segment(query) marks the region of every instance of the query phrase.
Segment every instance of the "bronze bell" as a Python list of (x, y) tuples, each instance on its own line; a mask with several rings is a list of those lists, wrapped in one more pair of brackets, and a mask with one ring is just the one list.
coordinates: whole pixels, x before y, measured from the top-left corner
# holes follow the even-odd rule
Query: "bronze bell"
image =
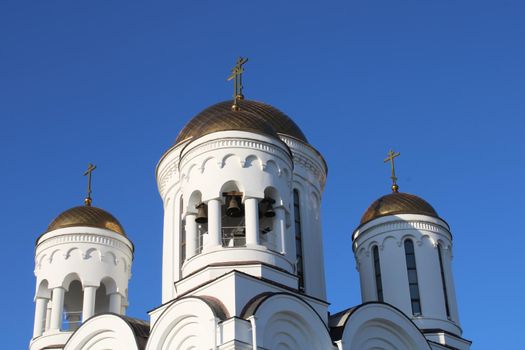
[(261, 202), (261, 208), (262, 212), (265, 217), (275, 217), (275, 212), (273, 208), (273, 204), (276, 201), (270, 198), (264, 198)]
[(196, 206), (196, 207), (198, 210), (197, 216), (195, 219), (196, 223), (203, 224), (208, 222), (207, 212), (207, 208), (206, 204), (202, 203)]
[(232, 217), (238, 217), (242, 216), (242, 210), (239, 204), (239, 196), (235, 196), (231, 195), (233, 196), (229, 196), (229, 201), (228, 206), (226, 210), (226, 215)]

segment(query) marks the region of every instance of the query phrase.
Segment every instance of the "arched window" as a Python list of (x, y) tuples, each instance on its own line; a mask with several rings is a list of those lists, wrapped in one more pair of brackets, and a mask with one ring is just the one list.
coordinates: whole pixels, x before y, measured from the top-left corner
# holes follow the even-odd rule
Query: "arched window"
[(180, 221), (179, 230), (180, 233), (179, 238), (179, 257), (180, 259), (179, 264), (181, 268), (186, 258), (186, 239), (185, 220), (182, 219), (183, 207), (183, 198), (184, 197), (180, 196), (178, 217)]
[(381, 273), (380, 260), (378, 246), (374, 246), (373, 249), (373, 256), (374, 266), (375, 278), (377, 295), (378, 301), (383, 302), (383, 290), (381, 278)]
[(73, 331), (80, 327), (82, 317), (83, 293), (82, 283), (78, 280), (73, 280), (70, 284), (65, 294), (64, 299), (64, 307), (62, 324), (61, 329), (67, 331)]
[(293, 193), (294, 201), (294, 225), (295, 231), (296, 253), (296, 270), (298, 278), (298, 285), (300, 291), (304, 291), (305, 287), (304, 278), (304, 264), (303, 260), (302, 237), (301, 217), (300, 212), (300, 199), (298, 190), (294, 189)]
[(447, 317), (450, 318), (450, 311), (448, 297), (447, 289), (444, 271), (443, 260), (442, 255), (441, 244), (437, 244), (437, 249), (439, 260), (441, 275), (442, 284), (444, 299)]
[(411, 302), (411, 306), (413, 315), (417, 316), (422, 314), (420, 296), (418, 282), (416, 263), (414, 247), (412, 240), (406, 240), (404, 243), (407, 270)]

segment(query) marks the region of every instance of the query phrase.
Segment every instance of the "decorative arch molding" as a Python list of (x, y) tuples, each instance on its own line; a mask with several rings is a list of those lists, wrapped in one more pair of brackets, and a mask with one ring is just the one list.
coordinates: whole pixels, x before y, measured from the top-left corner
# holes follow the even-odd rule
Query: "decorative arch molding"
[(420, 234), (437, 234), (451, 241), (451, 233), (447, 229), (440, 225), (430, 222), (422, 220), (406, 220), (397, 218), (397, 220), (385, 222), (377, 225), (371, 226), (360, 232), (358, 237), (354, 237), (354, 239), (364, 235), (374, 236), (378, 234), (382, 234), (390, 232), (407, 231), (414, 230), (420, 232)]
[(341, 339), (338, 341), (340, 350), (371, 350), (375, 349), (394, 350), (432, 350), (424, 336), (414, 323), (404, 314), (396, 308), (386, 303), (370, 302), (361, 305), (352, 310), (346, 315), (341, 327), (343, 328)]
[[(387, 223), (376, 226), (361, 232), (357, 238), (367, 236), (362, 242), (367, 242), (365, 243), (367, 257), (373, 245), (378, 245), (381, 251), (388, 239), (394, 239), (398, 247), (402, 246), (405, 240), (412, 239), (417, 246), (423, 245), (423, 240), (427, 239), (431, 243), (434, 248), (437, 248), (437, 244), (441, 243), (443, 248), (451, 250), (450, 233), (446, 231), (440, 226), (425, 222), (415, 221), (409, 221), (405, 222), (399, 221), (392, 223)], [(357, 244), (356, 241), (353, 242), (354, 250)], [(362, 248), (359, 248), (359, 252), (362, 252)], [(429, 230), (430, 227), (436, 230)], [(387, 226), (387, 230), (383, 229)]]
[[(157, 173), (157, 183), (159, 192), (163, 198), (167, 191), (167, 187), (170, 182), (178, 182), (179, 178), (179, 164), (180, 158), (177, 156), (162, 165), (162, 169), (158, 168)], [(163, 159), (159, 163), (160, 165)]]
[(255, 318), (256, 328), (256, 336), (257, 346), (261, 348), (283, 350), (290, 349), (313, 350), (318, 350), (335, 349), (330, 337), (329, 332), (325, 324), (321, 318), (310, 305), (292, 293), (264, 293), (255, 298), (246, 306), (241, 314), (241, 317), (247, 319)]
[[(120, 237), (117, 239), (106, 235), (94, 233), (88, 233), (76, 232), (74, 233), (66, 233), (57, 235), (41, 241), (37, 246), (37, 250), (42, 251), (66, 243), (89, 243), (106, 246), (120, 250), (127, 253), (132, 247), (132, 243), (125, 237)], [(50, 260), (52, 260), (57, 249), (50, 255)], [(57, 231), (62, 230), (70, 230), (68, 228), (55, 230)], [(74, 229), (82, 230), (81, 226)], [(118, 235), (118, 234), (108, 231), (113, 235)], [(123, 238), (127, 243), (122, 242)]]
[(156, 322), (152, 327), (151, 334), (145, 349), (148, 350), (163, 350), (176, 349), (181, 350), (204, 349), (211, 349), (215, 348), (217, 339), (217, 323), (225, 319), (229, 316), (224, 312), (224, 308), (218, 300), (211, 297), (204, 297), (190, 296), (179, 299), (175, 301), (163, 311)]
[(209, 170), (216, 172), (216, 171), (237, 165), (241, 169), (245, 169), (251, 167), (256, 167), (258, 170), (273, 174), (274, 175), (280, 177), (284, 176), (286, 179), (290, 179), (290, 166), (281, 160), (276, 161), (272, 159), (265, 160), (258, 155), (252, 154), (245, 156), (241, 156), (234, 153), (228, 153), (220, 156), (208, 156), (203, 159), (196, 159), (190, 164), (186, 166), (185, 170), (181, 172), (181, 182), (187, 183), (191, 179), (192, 173), (198, 172), (197, 173), (202, 174)]
[(37, 256), (35, 265), (37, 270), (41, 269), (43, 264), (46, 263), (51, 264), (56, 261), (56, 257), (61, 257), (65, 260), (75, 259), (82, 260), (96, 259), (99, 262), (106, 262), (116, 266), (120, 263), (122, 263), (124, 271), (128, 271), (130, 266), (129, 267), (128, 259), (123, 254), (118, 256), (112, 251), (108, 250), (102, 250), (98, 247), (90, 247), (86, 248), (70, 247), (71, 246), (60, 249), (55, 249), (49, 256), (45, 253)]
[(190, 148), (182, 150), (180, 158), (179, 167), (181, 169), (186, 166), (186, 163), (198, 157), (211, 151), (221, 150), (242, 149), (250, 149), (265, 153), (277, 158), (286, 163), (292, 165), (292, 157), (285, 144), (278, 146), (272, 143), (264, 141), (253, 139), (237, 137), (224, 137), (222, 138), (205, 141)]
[[(136, 333), (143, 333), (147, 328), (147, 324), (142, 322), (135, 324), (131, 324), (130, 319), (114, 314), (101, 314), (91, 318), (82, 324), (81, 327), (74, 332), (65, 345), (64, 350), (98, 350), (115, 349), (138, 350), (144, 349), (145, 338), (143, 338), (143, 334)], [(139, 327), (143, 332), (137, 332)]]

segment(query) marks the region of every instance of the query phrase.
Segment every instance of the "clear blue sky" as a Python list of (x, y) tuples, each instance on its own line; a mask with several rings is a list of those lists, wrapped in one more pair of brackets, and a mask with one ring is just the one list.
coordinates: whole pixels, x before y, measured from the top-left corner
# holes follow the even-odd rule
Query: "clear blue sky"
[(525, 162), (525, 3), (517, 0), (493, 1), (293, 1), (37, 1), (3, 0), (0, 4), (0, 162), (2, 230), (4, 242), (0, 259), (4, 279), (0, 292), (2, 303), (2, 348), (26, 349), (32, 332), (34, 280), (34, 241), (56, 215), (68, 208), (82, 203), (86, 181), (81, 174), (89, 161), (98, 165), (94, 178), (94, 204), (112, 212), (122, 223), (137, 247), (130, 287), (130, 316), (146, 319), (146, 311), (160, 304), (162, 208), (154, 177), (155, 164), (188, 120), (206, 106), (229, 98), (233, 88), (225, 80), (237, 55), (249, 56), (245, 78), (245, 96), (275, 105), (292, 117), (330, 165), (323, 205), (323, 221), (328, 292), (332, 312), (360, 303), (359, 283), (351, 250), (351, 234), (369, 203), (389, 190), (389, 168), (382, 162), (389, 147), (402, 152), (397, 163), (400, 189), (427, 199), (451, 225), (454, 236), (454, 271), (464, 336), (474, 341), (474, 349), (509, 349), (523, 343), (525, 233), (523, 227)]

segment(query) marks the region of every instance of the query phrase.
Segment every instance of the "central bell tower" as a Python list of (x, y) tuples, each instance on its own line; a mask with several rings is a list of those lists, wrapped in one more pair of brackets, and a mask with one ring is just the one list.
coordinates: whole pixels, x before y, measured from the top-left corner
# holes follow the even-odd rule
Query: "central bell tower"
[(308, 144), (304, 135), (291, 119), (273, 107), (257, 101), (236, 100), (236, 108), (232, 109), (230, 100), (207, 108), (190, 121), (180, 133), (174, 146), (162, 157), (157, 169), (157, 181), (165, 209), (164, 236), (163, 302), (170, 300), (221, 274), (233, 269), (268, 280), (321, 299), (326, 298), (325, 290), (320, 219), (320, 200), (326, 174), (324, 159)]

